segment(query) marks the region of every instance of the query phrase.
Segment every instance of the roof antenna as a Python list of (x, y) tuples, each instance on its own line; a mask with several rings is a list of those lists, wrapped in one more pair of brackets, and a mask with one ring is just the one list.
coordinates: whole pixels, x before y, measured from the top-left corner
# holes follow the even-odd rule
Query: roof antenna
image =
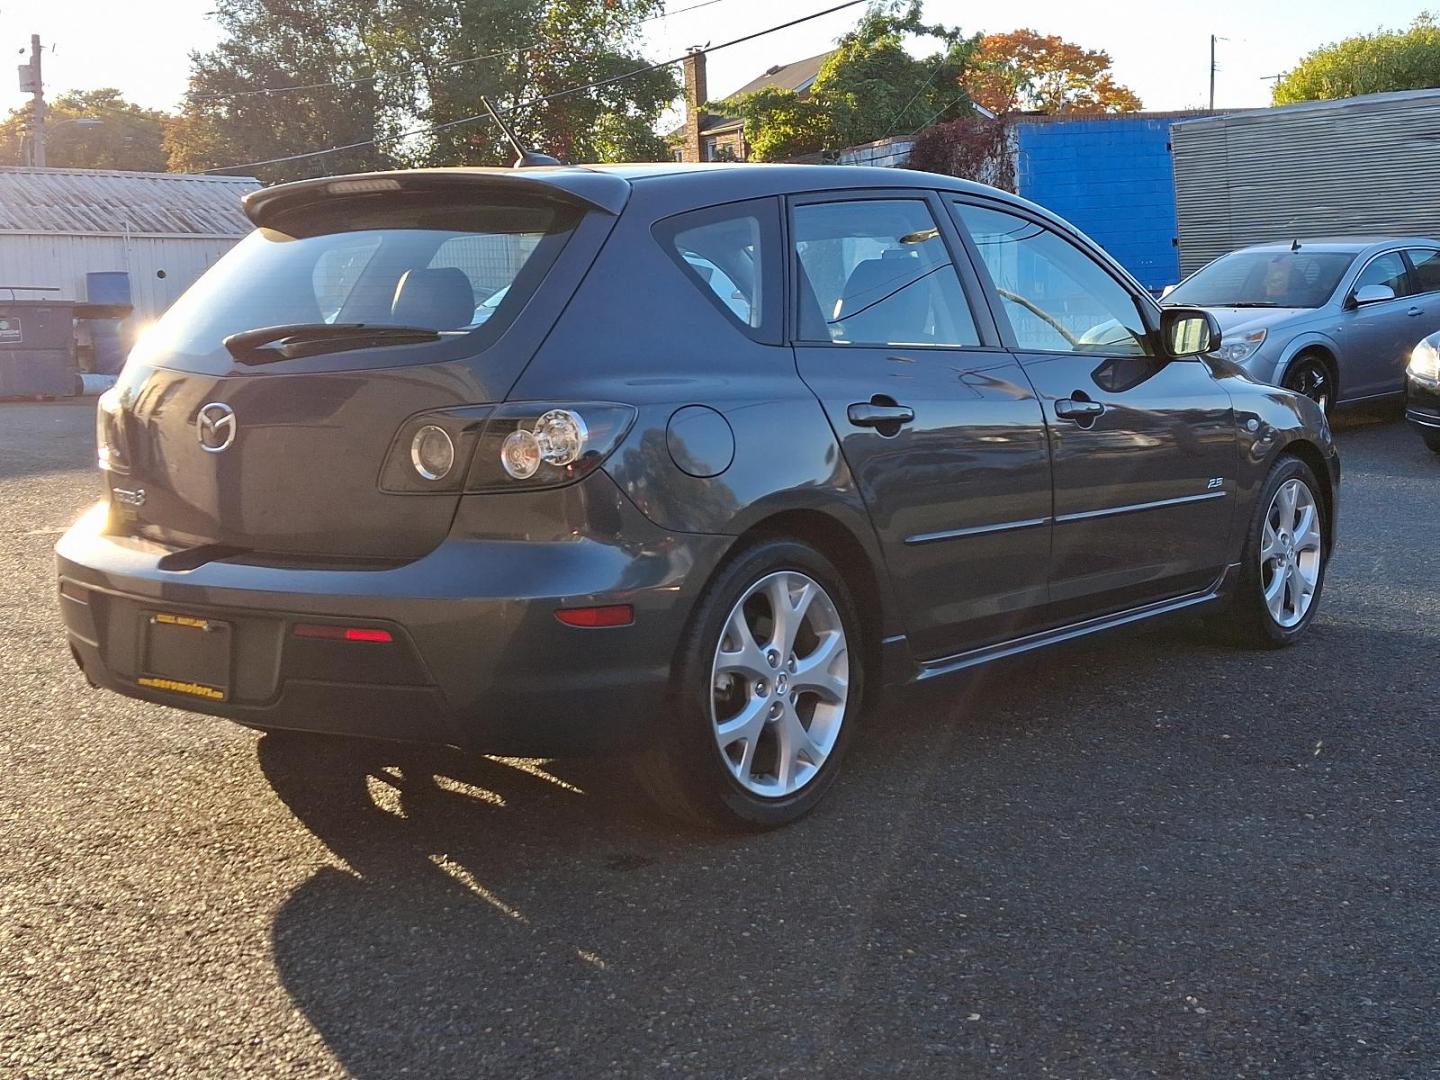
[(1301, 248), (1301, 244), (1298, 238), (1295, 238), (1292, 242), (1290, 249), (1293, 252), (1298, 252)]
[(481, 96), (481, 101), (489, 115), (500, 129), (507, 140), (518, 154), (511, 167), (515, 168), (562, 165), (561, 161), (555, 157), (527, 149), (517, 136), (514, 131), (501, 117), (487, 97)]

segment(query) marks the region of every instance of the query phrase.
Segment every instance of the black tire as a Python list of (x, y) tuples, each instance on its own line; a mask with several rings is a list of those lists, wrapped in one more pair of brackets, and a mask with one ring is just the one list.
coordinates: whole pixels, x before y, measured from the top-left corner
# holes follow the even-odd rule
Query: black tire
[(1437, 454), (1440, 454), (1440, 430), (1421, 429), (1421, 435), (1424, 442), (1428, 449)]
[(1286, 371), (1282, 381), (1283, 386), (1310, 398), (1320, 405), (1323, 412), (1329, 415), (1333, 409), (1335, 400), (1335, 377), (1329, 365), (1319, 353), (1305, 352), (1293, 359)]
[[(1300, 459), (1286, 455), (1277, 460), (1260, 491), (1251, 514), (1238, 577), (1229, 608), (1215, 625), (1231, 643), (1246, 647), (1274, 649), (1292, 645), (1304, 635), (1319, 609), (1328, 566), (1330, 547), (1323, 492), (1312, 470)], [(1265, 581), (1260, 557), (1266, 522), (1277, 493), (1290, 480), (1298, 480), (1308, 488), (1315, 503), (1321, 539), (1317, 577), (1308, 608), (1294, 626), (1282, 626), (1272, 615), (1264, 597)]]
[[(857, 724), (864, 697), (864, 646), (861, 623), (849, 590), (830, 562), (809, 546), (789, 539), (770, 539), (747, 548), (730, 559), (714, 577), (699, 600), (676, 654), (668, 709), (653, 727), (649, 747), (633, 758), (634, 771), (647, 794), (665, 813), (705, 827), (734, 831), (759, 831), (786, 825), (810, 813), (834, 783)], [(835, 740), (819, 769), (799, 790), (781, 797), (763, 797), (744, 788), (724, 760), (716, 739), (711, 715), (714, 659), (729, 615), (753, 585), (782, 570), (804, 573), (826, 591), (838, 615), (848, 651), (848, 689)]]

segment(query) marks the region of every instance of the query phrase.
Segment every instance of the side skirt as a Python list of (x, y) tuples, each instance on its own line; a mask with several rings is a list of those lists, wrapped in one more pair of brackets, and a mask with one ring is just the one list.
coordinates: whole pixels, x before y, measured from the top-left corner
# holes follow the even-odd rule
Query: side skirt
[(1226, 594), (1239, 568), (1238, 564), (1229, 565), (1217, 581), (1206, 590), (1041, 632), (943, 658), (917, 662), (911, 682), (920, 682), (954, 673), (1145, 620), (1218, 603), (1226, 599)]

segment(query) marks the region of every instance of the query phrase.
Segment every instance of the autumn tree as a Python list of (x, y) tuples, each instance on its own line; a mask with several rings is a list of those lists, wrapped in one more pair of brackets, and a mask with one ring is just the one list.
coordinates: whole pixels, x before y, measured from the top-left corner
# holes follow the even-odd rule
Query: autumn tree
[[(144, 108), (124, 99), (117, 88), (63, 92), (48, 101), (46, 109), (46, 159), (49, 167), (163, 171), (167, 160), (163, 145), (164, 128), (168, 118), (164, 112)], [(12, 165), (26, 164), (27, 145), (32, 125), (32, 109), (28, 104), (12, 110), (0, 125), (0, 162)]]
[(639, 48), (639, 24), (662, 10), (663, 0), (397, 0), (382, 6), (368, 0), (218, 0), (215, 13), (225, 37), (213, 51), (193, 56), (189, 92), (168, 140), (172, 168), (214, 168), (357, 143), (351, 150), (254, 168), (263, 179), (274, 180), (392, 166), (508, 163), (513, 154), (491, 121), (471, 119), (483, 114), (482, 94), (506, 111), (522, 138), (540, 149), (572, 161), (653, 159), (664, 154), (654, 123), (680, 92), (674, 71), (662, 68), (583, 92), (575, 88), (647, 67)]
[(1421, 13), (1407, 30), (1381, 32), (1353, 37), (1317, 49), (1303, 58), (1296, 68), (1277, 81), (1273, 90), (1273, 104), (1282, 105), (1311, 100), (1340, 98), (1372, 93), (1440, 87), (1440, 23), (1434, 13)]
[[(855, 28), (840, 38), (837, 49), (826, 59), (806, 95), (782, 88), (768, 88), (712, 106), (715, 110), (743, 118), (753, 160), (778, 160), (824, 150), (836, 150), (899, 134), (908, 134), (935, 122), (969, 114), (969, 98), (960, 83), (978, 38), (967, 38), (956, 28), (923, 22), (919, 0), (882, 0), (869, 7)], [(915, 59), (903, 46), (908, 37), (939, 39), (942, 48), (930, 55)]]
[(979, 44), (967, 85), (975, 102), (996, 113), (1018, 110), (1052, 113), (1097, 113), (1137, 111), (1143, 106), (1136, 93), (1114, 81), (1109, 54), (1101, 50), (1089, 50), (1053, 35), (1042, 35), (1031, 29), (1021, 29), (1007, 33), (985, 35)]

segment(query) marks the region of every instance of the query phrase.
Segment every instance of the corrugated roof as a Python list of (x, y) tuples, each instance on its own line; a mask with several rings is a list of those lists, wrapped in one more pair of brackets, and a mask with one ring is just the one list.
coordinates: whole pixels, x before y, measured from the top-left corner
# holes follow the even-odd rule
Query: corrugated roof
[(240, 237), (253, 228), (239, 206), (243, 195), (261, 186), (255, 178), (56, 168), (0, 167), (0, 236), (7, 232), (95, 235)]

